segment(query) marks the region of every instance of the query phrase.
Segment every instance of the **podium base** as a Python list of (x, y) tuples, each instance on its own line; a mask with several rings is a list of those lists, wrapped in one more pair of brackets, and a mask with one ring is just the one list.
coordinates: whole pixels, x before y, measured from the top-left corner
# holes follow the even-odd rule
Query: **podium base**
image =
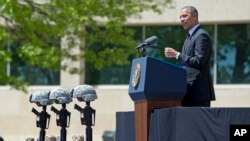
[(148, 141), (149, 130), (150, 114), (154, 109), (165, 108), (172, 107), (181, 106), (181, 101), (179, 100), (142, 100), (140, 101), (135, 101), (135, 125), (136, 141)]

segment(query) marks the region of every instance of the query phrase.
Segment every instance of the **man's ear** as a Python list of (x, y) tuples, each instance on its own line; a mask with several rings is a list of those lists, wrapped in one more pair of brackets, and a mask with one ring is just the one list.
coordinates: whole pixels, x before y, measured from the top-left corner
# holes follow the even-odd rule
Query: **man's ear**
[(198, 14), (196, 13), (193, 14), (194, 18), (194, 19), (198, 20)]

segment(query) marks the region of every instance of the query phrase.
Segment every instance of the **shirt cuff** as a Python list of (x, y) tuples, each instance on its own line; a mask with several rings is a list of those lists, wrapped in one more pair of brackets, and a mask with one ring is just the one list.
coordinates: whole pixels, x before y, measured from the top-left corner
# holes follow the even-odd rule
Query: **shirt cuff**
[(176, 57), (177, 60), (180, 54), (180, 52), (177, 52)]

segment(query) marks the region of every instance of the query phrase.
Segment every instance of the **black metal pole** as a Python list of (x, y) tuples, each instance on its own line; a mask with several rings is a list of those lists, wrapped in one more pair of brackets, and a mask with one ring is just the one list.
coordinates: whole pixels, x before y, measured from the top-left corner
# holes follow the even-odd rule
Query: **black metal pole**
[(66, 136), (67, 132), (66, 128), (63, 128), (62, 126), (60, 133), (60, 141), (66, 141)]
[(45, 141), (45, 136), (46, 132), (44, 128), (43, 130), (41, 127), (39, 138), (39, 141)]
[(92, 141), (92, 130), (91, 126), (87, 126), (86, 129), (86, 141)]

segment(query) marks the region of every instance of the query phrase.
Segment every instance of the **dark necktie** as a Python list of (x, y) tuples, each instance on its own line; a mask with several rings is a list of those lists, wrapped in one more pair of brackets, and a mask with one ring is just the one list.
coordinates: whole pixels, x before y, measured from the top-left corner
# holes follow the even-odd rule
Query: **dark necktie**
[(190, 39), (191, 39), (191, 37), (189, 33), (187, 33), (187, 38)]
[(188, 46), (189, 43), (187, 42), (189, 42), (191, 38), (188, 32), (186, 38), (186, 39), (184, 43), (183, 49), (184, 49), (186, 53)]

